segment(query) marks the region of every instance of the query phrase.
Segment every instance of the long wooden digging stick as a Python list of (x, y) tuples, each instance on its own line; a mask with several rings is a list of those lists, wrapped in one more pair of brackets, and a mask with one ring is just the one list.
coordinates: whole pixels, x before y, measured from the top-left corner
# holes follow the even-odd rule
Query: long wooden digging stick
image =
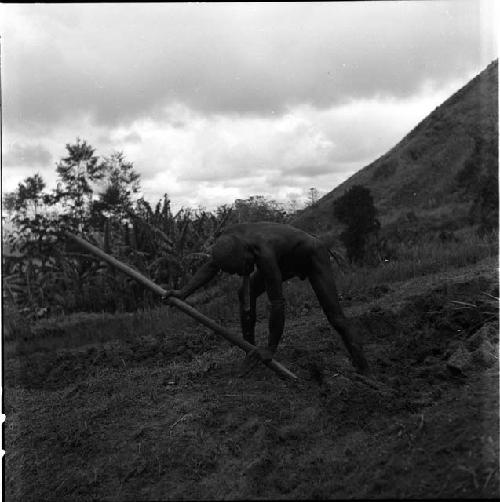
[[(168, 292), (137, 271), (104, 252), (100, 249), (81, 238), (67, 231), (64, 234), (90, 252), (131, 277), (152, 291), (163, 297)], [(189, 316), (195, 319), (243, 350), (247, 353), (255, 349), (255, 346), (249, 343), (235, 334), (218, 324), (180, 299), (174, 297), (170, 297), (165, 299), (168, 304), (175, 306)], [(263, 363), (280, 375), (288, 379), (297, 380), (297, 376), (275, 360)]]

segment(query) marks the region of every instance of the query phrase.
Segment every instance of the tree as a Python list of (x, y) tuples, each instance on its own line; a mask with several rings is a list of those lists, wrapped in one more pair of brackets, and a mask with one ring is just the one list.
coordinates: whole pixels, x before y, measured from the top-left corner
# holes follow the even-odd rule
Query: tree
[(17, 191), (12, 191), (14, 192), (6, 192), (3, 196), (3, 204), (2, 209), (6, 211), (10, 216), (12, 212), (16, 210), (17, 202)]
[(38, 173), (33, 176), (28, 177), (22, 182), (18, 184), (16, 191), (4, 196), (4, 200), (7, 204), (7, 210), (10, 212), (14, 211), (14, 216), (12, 219), (14, 226), (14, 232), (8, 237), (12, 248), (21, 250), (28, 255), (35, 253), (42, 248), (42, 238), (45, 239), (47, 235), (47, 218), (43, 215), (38, 214), (38, 208), (44, 196), (43, 191), (46, 185), (42, 177)]
[(101, 201), (111, 207), (121, 210), (127, 210), (131, 208), (132, 204), (132, 194), (136, 194), (139, 190), (140, 186), (140, 174), (135, 171), (133, 167), (133, 163), (126, 161), (123, 152), (115, 152), (111, 155), (103, 160), (101, 167), (104, 177), (107, 181), (107, 187), (101, 194)]
[(236, 199), (234, 204), (232, 217), (238, 222), (272, 221), (280, 223), (285, 221), (286, 217), (286, 212), (280, 204), (274, 200), (268, 200), (263, 196), (252, 196), (247, 199)]
[(32, 208), (35, 215), (37, 214), (37, 210), (42, 198), (42, 193), (46, 185), (42, 177), (38, 173), (33, 176), (28, 177), (22, 182), (18, 184), (18, 187), (14, 195), (7, 199), (9, 204), (13, 205), (13, 209), (20, 210), (25, 210)]
[(312, 206), (315, 205), (318, 200), (319, 196), (319, 192), (316, 188), (312, 187), (310, 188), (309, 189), (308, 202), (308, 206)]
[(66, 144), (66, 148), (68, 155), (61, 160), (57, 165), (56, 170), (60, 180), (56, 190), (54, 202), (62, 202), (65, 206), (70, 208), (69, 214), (79, 222), (82, 223), (89, 212), (93, 195), (92, 183), (101, 180), (104, 176), (104, 167), (103, 163), (99, 163), (99, 158), (94, 154), (95, 150), (88, 143), (77, 138), (76, 144)]
[(380, 223), (376, 217), (377, 212), (369, 189), (359, 185), (354, 185), (338, 199), (334, 202), (333, 209), (335, 217), (342, 223), (346, 225), (346, 229), (341, 233), (340, 237), (346, 248), (348, 257), (351, 262), (362, 263), (367, 253), (367, 243), (372, 235), (377, 233), (380, 227)]
[(100, 165), (100, 171), (105, 187), (99, 194), (100, 199), (92, 202), (92, 223), (100, 228), (103, 225), (104, 211), (121, 219), (130, 217), (133, 210), (133, 203), (132, 196), (138, 192), (140, 187), (140, 174), (135, 171), (133, 167), (133, 163), (126, 160), (123, 152), (115, 152), (111, 156), (104, 158)]
[(296, 197), (295, 196), (291, 196), (289, 199), (287, 207), (287, 212), (289, 215), (293, 215), (297, 212), (298, 208), (298, 201)]

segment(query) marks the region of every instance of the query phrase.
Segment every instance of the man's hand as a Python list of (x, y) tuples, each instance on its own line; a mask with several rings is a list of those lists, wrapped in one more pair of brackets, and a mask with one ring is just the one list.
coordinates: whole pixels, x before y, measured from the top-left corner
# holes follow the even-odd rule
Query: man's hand
[(170, 290), (166, 290), (166, 292), (163, 296), (163, 299), (167, 299), (170, 297), (181, 298), (181, 292), (180, 290), (176, 290), (172, 289)]
[(245, 376), (261, 361), (265, 363), (271, 361), (273, 357), (275, 351), (268, 348), (260, 348), (256, 347), (256, 348), (249, 352), (248, 352), (246, 357), (240, 369), (239, 376)]

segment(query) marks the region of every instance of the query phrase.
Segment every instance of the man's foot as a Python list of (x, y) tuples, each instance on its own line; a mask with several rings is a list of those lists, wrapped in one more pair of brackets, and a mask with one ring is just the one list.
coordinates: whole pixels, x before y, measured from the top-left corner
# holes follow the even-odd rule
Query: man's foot
[(254, 368), (261, 362), (267, 362), (272, 360), (273, 354), (269, 349), (257, 348), (249, 352), (245, 358), (242, 364), (238, 373), (240, 377), (246, 376)]

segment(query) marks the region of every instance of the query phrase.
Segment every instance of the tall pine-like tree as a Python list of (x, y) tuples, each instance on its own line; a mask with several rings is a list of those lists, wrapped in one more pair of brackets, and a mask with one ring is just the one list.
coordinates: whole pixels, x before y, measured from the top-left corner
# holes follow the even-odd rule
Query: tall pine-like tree
[(69, 214), (78, 221), (82, 222), (89, 213), (91, 205), (93, 192), (92, 184), (100, 180), (104, 177), (104, 168), (102, 163), (99, 163), (99, 158), (95, 154), (95, 149), (84, 140), (78, 138), (75, 144), (66, 144), (67, 156), (61, 159), (56, 168), (59, 179), (55, 195), (55, 201), (60, 202), (69, 209)]

